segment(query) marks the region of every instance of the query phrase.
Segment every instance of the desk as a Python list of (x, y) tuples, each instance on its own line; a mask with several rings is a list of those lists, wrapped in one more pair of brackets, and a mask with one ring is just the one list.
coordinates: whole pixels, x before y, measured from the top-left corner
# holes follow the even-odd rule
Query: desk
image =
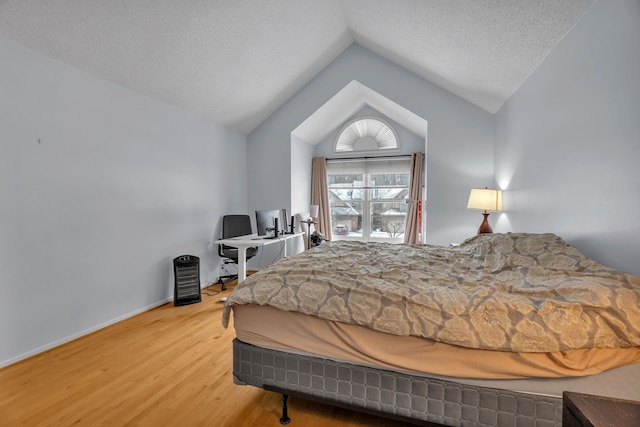
[(262, 236), (255, 234), (240, 236), (226, 239), (222, 239), (214, 242), (216, 244), (221, 244), (237, 248), (238, 250), (238, 283), (243, 282), (246, 278), (246, 251), (248, 247), (266, 246), (271, 244), (280, 243), (284, 244), (284, 256), (287, 257), (287, 252), (286, 241), (298, 237), (303, 237), (304, 233), (302, 232), (292, 234), (288, 234), (280, 235), (276, 238), (267, 239)]

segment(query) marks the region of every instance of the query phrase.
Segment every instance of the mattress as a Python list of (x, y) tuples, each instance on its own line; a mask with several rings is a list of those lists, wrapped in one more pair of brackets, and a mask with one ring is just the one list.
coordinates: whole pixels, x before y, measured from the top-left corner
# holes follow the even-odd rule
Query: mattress
[(460, 347), (509, 352), (550, 353), (579, 349), (640, 347), (640, 277), (631, 276), (604, 266), (588, 258), (555, 235), (508, 234), (473, 237), (456, 248), (343, 241), (322, 245), (304, 253), (283, 259), (253, 275), (235, 289), (224, 305), (222, 321), (226, 328), (232, 307), (247, 304), (268, 305), (284, 311), (294, 311), (346, 324), (358, 325), (389, 334), (420, 337)]
[(597, 349), (591, 353), (584, 350), (555, 354), (526, 354), (469, 349), (438, 343), (416, 337), (402, 337), (371, 330), (360, 326), (344, 324), (294, 312), (286, 312), (267, 306), (243, 305), (234, 307), (234, 327), (239, 341), (268, 349), (282, 350), (292, 354), (319, 356), (337, 361), (413, 374), (428, 375), (432, 378), (480, 387), (485, 387), (559, 398), (564, 390), (640, 401), (640, 352), (638, 348), (620, 349)]

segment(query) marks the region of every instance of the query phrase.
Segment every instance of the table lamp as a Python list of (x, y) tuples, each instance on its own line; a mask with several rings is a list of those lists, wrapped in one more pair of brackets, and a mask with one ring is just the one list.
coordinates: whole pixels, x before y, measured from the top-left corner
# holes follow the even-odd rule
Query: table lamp
[(317, 205), (310, 205), (310, 215), (313, 220), (316, 221), (318, 217), (319, 210), (319, 206)]
[(471, 189), (468, 202), (467, 208), (470, 209), (482, 210), (484, 218), (483, 222), (478, 230), (478, 234), (492, 233), (491, 227), (488, 221), (489, 211), (502, 211), (502, 190), (489, 189), (485, 187), (484, 189), (476, 188)]

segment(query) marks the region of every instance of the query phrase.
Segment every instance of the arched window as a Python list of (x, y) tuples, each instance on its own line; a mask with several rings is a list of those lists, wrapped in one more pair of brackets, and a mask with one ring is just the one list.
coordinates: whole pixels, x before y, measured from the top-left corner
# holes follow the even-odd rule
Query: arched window
[(358, 118), (347, 124), (338, 135), (335, 146), (335, 152), (372, 151), (397, 149), (399, 144), (396, 132), (387, 124), (381, 120), (376, 118)]

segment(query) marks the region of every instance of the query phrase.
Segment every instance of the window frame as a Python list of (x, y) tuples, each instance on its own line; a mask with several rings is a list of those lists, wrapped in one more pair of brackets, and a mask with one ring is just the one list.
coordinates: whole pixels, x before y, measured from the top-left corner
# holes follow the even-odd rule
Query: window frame
[[(327, 175), (327, 185), (329, 192), (329, 205), (332, 235), (333, 240), (377, 241), (395, 243), (402, 243), (404, 238), (404, 232), (408, 207), (406, 200), (408, 196), (410, 183), (410, 156), (369, 157), (368, 158), (332, 159), (328, 160)], [(384, 215), (376, 211), (374, 204), (388, 205), (383, 212), (399, 212), (402, 219), (393, 223), (399, 223), (402, 231), (394, 236), (384, 236), (376, 235), (373, 229), (374, 215)], [(343, 204), (348, 208), (354, 209), (358, 213), (357, 222), (360, 227), (361, 232), (357, 234), (350, 234), (356, 231), (349, 227), (347, 236), (335, 233), (338, 225), (345, 225), (334, 221), (335, 216), (334, 209), (338, 204)], [(381, 174), (400, 175), (405, 182), (399, 183), (376, 185), (372, 180), (372, 176)], [(362, 180), (353, 180), (350, 186), (348, 182), (340, 184), (331, 183), (331, 177), (339, 175), (347, 176), (352, 175), (356, 176), (362, 174)], [(374, 192), (385, 189), (400, 189), (395, 197), (384, 198), (374, 197)], [(331, 190), (345, 190), (353, 195), (354, 190), (361, 192), (361, 197), (356, 199), (344, 199)], [(376, 163), (382, 161), (388, 162), (387, 168)], [(342, 173), (335, 173), (340, 170), (338, 164), (343, 166)], [(357, 204), (361, 205), (361, 209), (353, 208)], [(387, 233), (392, 232), (388, 230), (377, 233)], [(346, 166), (349, 162), (352, 166)]]

